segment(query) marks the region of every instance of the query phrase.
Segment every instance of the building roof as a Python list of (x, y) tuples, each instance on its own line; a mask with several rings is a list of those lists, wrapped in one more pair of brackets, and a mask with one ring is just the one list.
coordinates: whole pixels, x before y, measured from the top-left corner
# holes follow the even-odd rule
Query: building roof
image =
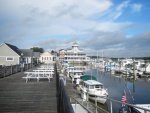
[(33, 52), (33, 56), (39, 58), (41, 54), (40, 52)]
[(43, 52), (45, 53), (40, 54), (40, 56), (46, 56), (44, 55), (54, 56), (48, 51)]
[(16, 46), (6, 43), (3, 44), (5, 44), (9, 47), (20, 56), (21, 56), (21, 54), (19, 50)]
[(27, 49), (19, 49), (20, 53), (23, 53), (23, 56), (26, 57), (32, 57), (33, 55), (33, 50)]
[(87, 54), (83, 52), (76, 52), (78, 53), (71, 52), (67, 52), (64, 54)]
[(76, 42), (74, 42), (72, 46), (73, 47), (78, 47), (80, 45)]
[(58, 51), (67, 51), (65, 49), (61, 49)]

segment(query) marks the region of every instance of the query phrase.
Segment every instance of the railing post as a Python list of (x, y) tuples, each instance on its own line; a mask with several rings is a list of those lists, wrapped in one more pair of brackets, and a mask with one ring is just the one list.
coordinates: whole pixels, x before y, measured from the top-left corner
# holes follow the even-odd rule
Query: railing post
[(6, 73), (5, 72), (5, 66), (4, 64), (2, 73), (5, 78)]
[(18, 65), (16, 63), (15, 67), (16, 65), (15, 69), (17, 74), (18, 71), (17, 68)]
[(71, 96), (70, 98), (70, 103), (71, 101)]
[(13, 71), (13, 67), (12, 69), (13, 66), (11, 64), (10, 69), (10, 75), (12, 75)]
[(87, 101), (87, 109), (88, 107), (88, 92), (87, 95), (87, 99), (86, 97)]
[(95, 101), (96, 113), (97, 113), (97, 97), (95, 95)]
[(75, 102), (75, 113), (76, 113), (76, 106), (77, 102)]
[(110, 101), (110, 113), (113, 113), (112, 108), (112, 101)]

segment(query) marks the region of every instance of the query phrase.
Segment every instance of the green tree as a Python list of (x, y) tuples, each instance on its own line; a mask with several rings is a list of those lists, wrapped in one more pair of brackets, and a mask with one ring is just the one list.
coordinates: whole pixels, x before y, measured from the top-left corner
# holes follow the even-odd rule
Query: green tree
[(43, 53), (44, 51), (44, 49), (42, 48), (34, 47), (29, 49), (33, 50), (34, 52), (38, 52)]
[(39, 52), (42, 53), (44, 52), (44, 49), (43, 48), (39, 48)]
[(58, 53), (56, 51), (52, 50), (51, 53), (53, 55), (59, 56), (58, 55)]

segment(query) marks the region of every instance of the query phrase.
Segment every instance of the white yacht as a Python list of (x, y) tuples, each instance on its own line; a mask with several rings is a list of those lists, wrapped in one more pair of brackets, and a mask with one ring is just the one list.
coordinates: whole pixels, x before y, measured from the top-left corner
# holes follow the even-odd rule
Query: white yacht
[(88, 98), (93, 100), (97, 100), (97, 102), (104, 104), (106, 102), (108, 95), (107, 89), (104, 88), (103, 84), (95, 80), (86, 80), (88, 81), (83, 81), (83, 85), (80, 85), (81, 95), (81, 99), (82, 97), (85, 101), (87, 98), (88, 95)]

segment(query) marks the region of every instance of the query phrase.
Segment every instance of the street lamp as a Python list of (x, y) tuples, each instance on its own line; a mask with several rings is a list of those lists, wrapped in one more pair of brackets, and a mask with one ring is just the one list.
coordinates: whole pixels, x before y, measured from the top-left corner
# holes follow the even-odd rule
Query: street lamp
[(23, 67), (24, 69), (23, 62), (23, 53), (21, 53), (21, 72), (23, 72)]

